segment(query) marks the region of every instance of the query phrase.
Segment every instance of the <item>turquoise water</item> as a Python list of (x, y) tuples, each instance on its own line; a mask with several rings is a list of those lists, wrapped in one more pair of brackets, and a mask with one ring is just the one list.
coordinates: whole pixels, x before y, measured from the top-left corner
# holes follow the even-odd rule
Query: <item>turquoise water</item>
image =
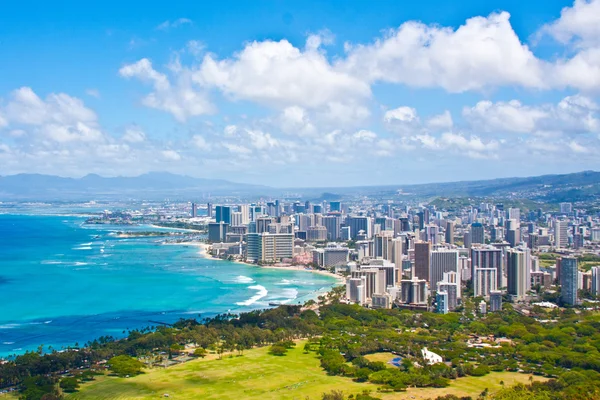
[(296, 304), (307, 300), (330, 288), (336, 282), (332, 278), (301, 271), (284, 271), (260, 268), (224, 261), (203, 258), (195, 246), (161, 244), (161, 238), (117, 238), (116, 230), (148, 230), (148, 227), (123, 227), (83, 224), (85, 218), (69, 216), (0, 215), (0, 357), (35, 349), (41, 344), (57, 349), (77, 343), (81, 344), (104, 335), (123, 336), (126, 330), (154, 325), (158, 322), (172, 322), (180, 318), (213, 316), (223, 312), (239, 312), (268, 307), (269, 301)]

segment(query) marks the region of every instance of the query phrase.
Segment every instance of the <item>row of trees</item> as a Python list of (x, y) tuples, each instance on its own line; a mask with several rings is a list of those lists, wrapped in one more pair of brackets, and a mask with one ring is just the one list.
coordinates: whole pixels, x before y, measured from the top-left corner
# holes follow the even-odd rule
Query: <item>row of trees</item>
[[(468, 311), (443, 315), (402, 310), (372, 310), (335, 301), (328, 305), (321, 305), (318, 312), (285, 305), (275, 309), (245, 313), (240, 315), (225, 314), (200, 321), (182, 320), (169, 327), (131, 331), (126, 339), (101, 338), (76, 351), (55, 352), (50, 354), (28, 353), (0, 366), (0, 386), (19, 385), (23, 399), (40, 399), (43, 395), (60, 396), (61, 391), (75, 390), (83, 377), (72, 372), (98, 369), (106, 360), (111, 372), (121, 376), (130, 376), (143, 372), (144, 367), (151, 366), (158, 355), (170, 357), (182, 351), (185, 345), (193, 344), (197, 348), (195, 355), (201, 357), (212, 351), (219, 355), (235, 352), (239, 354), (255, 346), (269, 346), (273, 356), (284, 356), (298, 338), (309, 338), (305, 351), (317, 353), (325, 372), (364, 382), (372, 382), (382, 390), (403, 390), (408, 387), (445, 387), (454, 379), (467, 375), (481, 376), (493, 371), (522, 371), (554, 378), (550, 392), (561, 395), (549, 398), (582, 399), (600, 398), (600, 319), (597, 313), (583, 311), (577, 315), (574, 310), (552, 311), (542, 318), (521, 315), (509, 308), (480, 318)], [(500, 344), (490, 341), (490, 347), (470, 347), (467, 342), (471, 334), (505, 337), (510, 340)], [(392, 352), (403, 358), (399, 368), (379, 362), (370, 362), (366, 356), (378, 352)], [(429, 366), (420, 354), (424, 346), (444, 357), (445, 363)], [(530, 390), (542, 391), (546, 386), (536, 386)]]

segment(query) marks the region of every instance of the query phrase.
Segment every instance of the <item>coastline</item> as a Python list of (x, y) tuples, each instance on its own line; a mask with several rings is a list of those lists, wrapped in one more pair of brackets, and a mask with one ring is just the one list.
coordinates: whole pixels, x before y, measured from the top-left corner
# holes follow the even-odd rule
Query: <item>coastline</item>
[(332, 272), (315, 269), (309, 269), (303, 266), (297, 265), (274, 266), (274, 265), (263, 266), (251, 263), (235, 260), (230, 261), (215, 257), (212, 257), (209, 251), (210, 245), (203, 242), (178, 242), (176, 243), (167, 243), (165, 244), (184, 245), (188, 245), (195, 246), (199, 248), (198, 254), (202, 257), (222, 261), (227, 261), (244, 265), (249, 267), (269, 269), (293, 271), (308, 272), (324, 276), (327, 276), (336, 279), (336, 284), (345, 284), (345, 278)]

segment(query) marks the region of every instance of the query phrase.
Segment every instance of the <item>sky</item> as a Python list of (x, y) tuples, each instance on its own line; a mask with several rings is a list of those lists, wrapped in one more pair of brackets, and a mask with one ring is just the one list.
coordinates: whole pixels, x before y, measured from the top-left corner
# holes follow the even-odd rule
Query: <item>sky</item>
[(129, 2), (33, 1), (5, 2), (0, 13), (0, 174), (37, 173), (76, 177), (94, 173), (104, 176), (134, 176), (153, 171), (276, 186), (343, 186), (424, 183), (600, 170), (600, 0), (460, 1), (309, 1)]

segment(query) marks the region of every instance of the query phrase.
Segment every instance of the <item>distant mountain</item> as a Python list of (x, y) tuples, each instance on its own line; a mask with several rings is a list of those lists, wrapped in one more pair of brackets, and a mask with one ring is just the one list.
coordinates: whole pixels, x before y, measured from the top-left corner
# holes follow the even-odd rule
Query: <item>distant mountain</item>
[(0, 200), (35, 200), (39, 201), (58, 200), (145, 199), (149, 200), (166, 199), (194, 199), (206, 194), (251, 197), (263, 196), (272, 197), (287, 196), (283, 193), (294, 193), (293, 198), (302, 198), (314, 201), (329, 201), (351, 196), (372, 195), (390, 199), (401, 193), (403, 199), (421, 199), (469, 197), (494, 198), (518, 198), (549, 202), (589, 200), (600, 197), (600, 172), (592, 171), (585, 171), (577, 173), (528, 177), (504, 178), (487, 180), (401, 185), (319, 188), (274, 188), (265, 186), (236, 183), (225, 180), (196, 178), (161, 172), (154, 172), (135, 177), (114, 177), (108, 178), (93, 174), (80, 178), (67, 178), (36, 174), (23, 174), (0, 177)]
[(152, 172), (135, 177), (104, 177), (94, 174), (90, 174), (80, 178), (67, 178), (48, 175), (34, 174), (22, 174), (0, 177), (0, 199), (9, 200), (56, 200), (99, 199), (125, 199), (129, 198), (142, 199), (182, 198), (196, 197), (203, 194), (246, 194), (269, 191), (270, 187), (237, 183), (225, 180), (196, 178), (163, 172)]

